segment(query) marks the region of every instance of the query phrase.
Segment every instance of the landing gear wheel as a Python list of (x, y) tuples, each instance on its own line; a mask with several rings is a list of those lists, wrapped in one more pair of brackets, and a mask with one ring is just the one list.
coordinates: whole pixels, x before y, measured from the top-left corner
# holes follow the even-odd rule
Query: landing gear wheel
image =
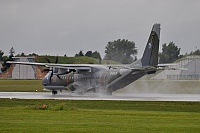
[(52, 94), (55, 95), (57, 94), (57, 91), (52, 91)]

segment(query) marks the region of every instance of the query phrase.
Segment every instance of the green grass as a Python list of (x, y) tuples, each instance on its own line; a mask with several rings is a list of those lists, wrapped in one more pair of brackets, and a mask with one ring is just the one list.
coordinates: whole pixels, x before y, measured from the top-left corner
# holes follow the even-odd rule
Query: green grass
[[(70, 132), (142, 132), (200, 132), (200, 102), (143, 102), (121, 101), (88, 101), (54, 100), (30, 100), (8, 99), (0, 99), (0, 132)], [(42, 91), (43, 88), (41, 84), (41, 80), (0, 80), (0, 91), (36, 91), (34, 90)]]
[(0, 92), (35, 92), (36, 90), (40, 92), (43, 91), (42, 80), (0, 80)]
[[(29, 100), (7, 99), (0, 99), (0, 132), (69, 132), (120, 132), (166, 132), (200, 132), (200, 102), (143, 102), (121, 101), (84, 101), (62, 100)], [(47, 107), (42, 108), (43, 103)]]

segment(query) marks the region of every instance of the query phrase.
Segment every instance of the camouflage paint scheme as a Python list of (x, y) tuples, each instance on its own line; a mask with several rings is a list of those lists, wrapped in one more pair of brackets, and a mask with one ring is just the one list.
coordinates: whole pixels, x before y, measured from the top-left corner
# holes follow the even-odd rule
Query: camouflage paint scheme
[(145, 50), (141, 59), (131, 64), (126, 66), (114, 67), (101, 65), (81, 64), (64, 64), (42, 63), (19, 62), (6, 62), (9, 63), (28, 65), (42, 65), (50, 69), (46, 76), (42, 79), (42, 85), (44, 86), (44, 90), (52, 91), (52, 94), (57, 94), (57, 91), (68, 90), (82, 94), (89, 91), (98, 92), (102, 92), (106, 94), (112, 94), (112, 92), (125, 87), (126, 86), (131, 83), (145, 75), (154, 73), (157, 71), (158, 59), (159, 42), (160, 36), (160, 24), (154, 24), (149, 37)]

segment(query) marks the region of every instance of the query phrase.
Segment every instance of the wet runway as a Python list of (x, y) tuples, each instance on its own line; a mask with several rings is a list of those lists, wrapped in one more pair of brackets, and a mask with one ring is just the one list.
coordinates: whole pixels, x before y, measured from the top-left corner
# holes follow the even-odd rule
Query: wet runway
[(113, 100), (132, 101), (200, 101), (200, 94), (129, 94), (119, 93), (115, 93), (111, 96), (101, 95), (103, 94), (98, 94), (90, 93), (92, 94), (79, 95), (67, 92), (59, 93), (56, 95), (52, 95), (51, 92), (0, 92), (0, 98), (7, 98), (14, 99), (12, 98), (22, 99), (56, 99), (75, 100)]

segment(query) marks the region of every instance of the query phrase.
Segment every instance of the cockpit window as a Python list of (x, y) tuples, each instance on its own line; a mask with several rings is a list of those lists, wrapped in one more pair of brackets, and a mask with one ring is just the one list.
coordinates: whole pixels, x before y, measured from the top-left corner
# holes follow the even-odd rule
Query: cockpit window
[(45, 76), (47, 79), (52, 73), (52, 71), (49, 71)]

